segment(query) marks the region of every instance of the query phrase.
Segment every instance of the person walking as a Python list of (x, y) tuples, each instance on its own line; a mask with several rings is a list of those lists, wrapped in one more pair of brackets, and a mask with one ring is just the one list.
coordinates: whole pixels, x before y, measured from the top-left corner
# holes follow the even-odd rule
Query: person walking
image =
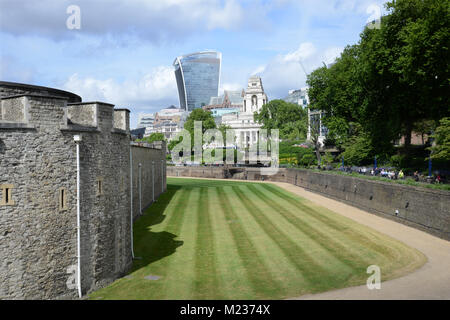
[(414, 179), (417, 183), (419, 180), (419, 175), (418, 171), (415, 171), (414, 174)]

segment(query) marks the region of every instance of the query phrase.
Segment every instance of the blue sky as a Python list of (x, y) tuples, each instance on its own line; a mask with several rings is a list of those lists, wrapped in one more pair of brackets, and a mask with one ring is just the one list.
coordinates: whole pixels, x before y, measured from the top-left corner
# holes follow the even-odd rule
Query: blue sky
[[(260, 74), (269, 99), (284, 98), (289, 90), (304, 87), (306, 78), (298, 61), (302, 62), (308, 74), (324, 62), (330, 63), (337, 57), (346, 45), (356, 43), (365, 24), (379, 7), (384, 15), (383, 1), (371, 0), (187, 0), (42, 0), (38, 1), (22, 0), (0, 0), (0, 80), (11, 81), (54, 87), (70, 91), (80, 95), (84, 101), (97, 100), (113, 103), (118, 107), (127, 107), (132, 111), (131, 126), (135, 127), (139, 112), (154, 112), (172, 104), (179, 105), (172, 63), (176, 56), (206, 49), (218, 50), (223, 54), (221, 83), (220, 90), (245, 88), (249, 75)], [(80, 30), (69, 30), (65, 24), (70, 15), (66, 11), (69, 5), (76, 5), (80, 7), (81, 26)]]

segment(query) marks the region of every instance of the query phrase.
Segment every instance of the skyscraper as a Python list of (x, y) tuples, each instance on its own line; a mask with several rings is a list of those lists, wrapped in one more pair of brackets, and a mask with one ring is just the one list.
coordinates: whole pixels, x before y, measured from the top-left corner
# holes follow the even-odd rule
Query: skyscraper
[(189, 54), (177, 57), (174, 61), (175, 72), (180, 102), (180, 108), (190, 111), (196, 108), (200, 108), (205, 105), (208, 105), (211, 97), (218, 97), (219, 82), (221, 67), (221, 53), (214, 51), (204, 51)]

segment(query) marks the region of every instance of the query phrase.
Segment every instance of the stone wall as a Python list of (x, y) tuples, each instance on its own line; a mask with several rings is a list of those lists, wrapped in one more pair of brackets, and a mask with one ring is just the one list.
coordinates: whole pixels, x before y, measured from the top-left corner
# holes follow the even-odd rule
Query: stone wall
[[(131, 221), (139, 212), (135, 209), (131, 212), (131, 177), (130, 154), (142, 163), (145, 180), (141, 183), (146, 193), (151, 192), (148, 181), (152, 181), (151, 161), (159, 161), (160, 165), (155, 170), (155, 182), (163, 187), (155, 186), (155, 199), (166, 185), (158, 179), (163, 171), (161, 159), (165, 159), (165, 147), (150, 146), (146, 148), (130, 147), (129, 111), (125, 109), (114, 109), (113, 105), (99, 102), (67, 104), (68, 98), (41, 95), (26, 95), (2, 98), (1, 105), (6, 118), (0, 119), (0, 299), (36, 299), (77, 298), (75, 270), (77, 265), (77, 166), (75, 135), (81, 135), (80, 150), (80, 187), (81, 273), (82, 293), (86, 294), (109, 283), (127, 272), (132, 265), (131, 246)], [(147, 207), (151, 203), (147, 193), (142, 206)], [(133, 184), (133, 195), (137, 192)], [(136, 164), (133, 160), (133, 172)]]
[(370, 180), (361, 178), (309, 171), (298, 169), (286, 169), (287, 182), (344, 202), (370, 212), (408, 225), (445, 239), (450, 240), (450, 192), (442, 190), (437, 190), (386, 182)]
[(135, 219), (142, 215), (145, 209), (153, 203), (166, 189), (166, 147), (165, 142), (157, 142), (148, 146), (133, 145), (131, 149), (132, 155), (133, 203), (133, 218)]
[(385, 182), (371, 180), (348, 176), (317, 172), (301, 169), (279, 169), (277, 174), (268, 176), (260, 174), (260, 170), (256, 168), (227, 168), (175, 167), (167, 167), (168, 176), (217, 178), (229, 178), (246, 180), (267, 181), (287, 182), (360, 208), (367, 211), (422, 230), (450, 241), (450, 191), (436, 190)]

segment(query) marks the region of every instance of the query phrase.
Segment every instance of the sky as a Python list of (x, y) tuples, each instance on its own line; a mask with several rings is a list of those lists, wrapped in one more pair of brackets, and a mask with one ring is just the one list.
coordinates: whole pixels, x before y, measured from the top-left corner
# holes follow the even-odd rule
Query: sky
[[(365, 24), (386, 13), (383, 4), (387, 1), (371, 0), (168, 0), (0, 0), (0, 80), (40, 85), (66, 90), (80, 95), (84, 101), (104, 101), (131, 110), (131, 128), (136, 127), (139, 113), (152, 113), (171, 105), (180, 106), (172, 62), (177, 56), (202, 50), (216, 50), (222, 53), (222, 67), (219, 91), (245, 89), (250, 75), (260, 75), (265, 90), (270, 100), (287, 97), (289, 90), (306, 87), (306, 74), (323, 65), (333, 62), (346, 46), (357, 43)], [(73, 4), (79, 8), (79, 20), (74, 18)], [(79, 21), (79, 28), (71, 27)]]

